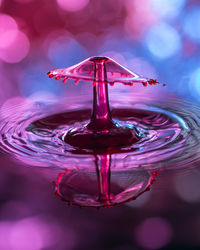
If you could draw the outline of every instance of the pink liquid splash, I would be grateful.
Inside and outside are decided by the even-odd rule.
[[[17,159],[28,165],[60,169],[62,173],[56,182],[56,193],[64,200],[71,204],[88,207],[110,207],[134,199],[144,192],[154,181],[154,171],[159,172],[166,168],[173,169],[186,167],[191,161],[195,162],[199,159],[198,152],[193,150],[200,140],[198,124],[199,110],[192,105],[174,100],[163,102],[154,100],[153,104],[144,99],[144,103],[136,103],[127,98],[120,93],[109,108],[108,84],[120,83],[131,86],[135,84],[150,85],[158,84],[157,81],[139,76],[106,57],[92,57],[74,66],[65,69],[55,70],[48,73],[50,77],[63,80],[74,79],[75,83],[79,81],[91,81],[93,88],[93,105],[91,110],[86,98],[70,98],[51,105],[44,102],[24,101],[16,104],[4,105],[1,110],[0,141],[2,149],[10,153]]]
[[[86,206],[107,207],[124,202],[122,193],[112,194],[111,196],[110,187],[110,176],[111,154],[112,149],[131,145],[140,139],[135,130],[124,126],[117,126],[114,122],[111,115],[109,103],[108,88],[108,82],[113,86],[115,82],[117,82],[132,86],[134,82],[141,83],[145,86],[159,83],[155,80],[142,78],[126,69],[109,58],[105,57],[92,57],[76,65],[66,69],[57,70],[47,73],[51,79],[54,76],[56,80],[62,78],[65,83],[68,78],[75,79],[75,84],[77,84],[79,80],[93,80],[93,109],[90,121],[86,126],[82,126],[78,128],[73,128],[67,132],[63,138],[65,142],[75,147],[82,148],[80,149],[87,148],[94,150],[97,154],[99,149],[103,150],[105,154],[100,154],[96,155],[96,169],[98,188],[98,196],[93,195],[92,198],[84,194],[81,197],[81,193],[84,187],[79,192],[80,199],[76,198],[78,197],[77,190],[74,199],[74,194],[71,194],[71,200],[68,204],[78,204],[81,206]],[[59,189],[62,185],[58,181],[57,190],[57,194],[60,194]],[[95,192],[95,187],[89,187],[91,193]],[[143,192],[152,182],[150,181],[144,188]],[[70,181],[75,179],[73,177],[69,181],[73,190],[73,185]],[[76,174],[75,180],[80,184],[77,178],[78,174]],[[89,178],[86,178],[87,182],[89,182]],[[68,191],[65,195],[69,196]],[[131,199],[126,197],[126,200]]]
[[[90,122],[84,127],[74,129],[74,128],[66,133],[64,140],[67,143],[73,146],[83,148],[107,148],[120,147],[130,145],[139,140],[139,139],[135,130],[126,127],[116,126],[112,119],[109,104],[108,87],[107,83],[113,85],[117,82],[132,86],[135,83],[142,83],[145,87],[148,84],[153,85],[160,84],[155,80],[141,77],[118,64],[113,60],[107,57],[91,57],[76,65],[68,68],[55,70],[47,73],[50,78],[55,77],[56,81],[61,78],[65,83],[68,78],[74,79],[76,84],[80,80],[93,81],[93,109]]]

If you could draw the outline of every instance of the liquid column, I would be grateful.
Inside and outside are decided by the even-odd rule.
[[[93,83],[93,111],[90,123],[87,125],[88,129],[95,130],[101,130],[115,128],[115,124],[112,120],[109,106],[108,89],[107,78],[107,74],[105,64],[106,58],[101,57],[101,58],[96,57],[93,60],[95,67],[94,73],[95,79]]]

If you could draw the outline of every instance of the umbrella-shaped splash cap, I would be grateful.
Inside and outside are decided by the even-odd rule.
[[[108,83],[112,85],[117,82],[132,86],[136,82],[142,83],[145,87],[149,83],[150,85],[157,84],[158,81],[142,77],[128,70],[110,58],[106,57],[91,57],[73,66],[67,68],[54,70],[48,73],[50,78],[55,77],[57,80],[61,78],[65,81],[70,78],[75,80],[77,84],[79,80],[92,81],[94,90],[93,93],[93,109],[90,122],[78,128],[72,128],[63,135],[62,139],[67,143],[77,148],[98,149],[115,149],[116,147],[121,148],[134,143],[141,139],[138,130],[133,126],[121,125],[112,120],[109,104],[108,87]]]
[[[64,83],[67,79],[74,79],[77,84],[79,80],[92,81],[96,81],[98,68],[97,65],[99,64],[103,64],[104,66],[104,74],[103,79],[104,83],[108,83],[112,85],[117,82],[129,85],[133,85],[133,83],[141,83],[145,86],[149,83],[150,85],[157,84],[159,83],[155,80],[151,79],[140,76],[122,66],[118,63],[112,59],[108,57],[91,57],[77,64],[67,68],[53,70],[53,71],[48,72],[48,74],[50,78],[55,77],[56,80],[61,79],[63,79]]]

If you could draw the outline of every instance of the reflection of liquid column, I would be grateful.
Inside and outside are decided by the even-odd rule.
[[[110,172],[111,160],[111,156],[108,154],[104,155],[97,155],[96,158],[96,168],[98,181],[99,195],[99,201],[101,202],[105,202],[109,204],[110,204]]]
[[[107,154],[103,155],[95,155],[95,165],[89,169],[82,169],[66,170],[66,172],[59,174],[57,181],[55,182],[56,188],[56,193],[62,200],[67,202],[70,205],[77,205],[81,207],[94,207],[98,208],[103,207],[110,207],[122,204],[135,199],[146,191],[150,190],[150,186],[154,183],[154,179],[157,175],[157,172],[153,172],[149,169],[141,167],[134,168],[127,171],[128,170],[117,169],[117,167],[113,169],[114,166],[111,166],[111,155]]]

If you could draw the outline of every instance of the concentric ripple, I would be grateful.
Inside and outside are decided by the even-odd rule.
[[[112,169],[132,169],[139,166],[155,168],[176,168],[185,167],[189,164],[195,164],[198,160],[200,136],[200,130],[199,126],[200,122],[200,109],[189,103],[184,103],[182,101],[171,100],[166,103],[150,105],[121,101],[116,103],[112,103],[112,115],[113,119],[118,126],[125,126],[136,129],[140,137],[139,142],[112,153]],[[80,150],[69,145],[62,140],[62,136],[70,129],[86,125],[90,119],[91,113],[90,105],[86,102],[81,102],[75,105],[68,101],[63,104],[51,105],[49,104],[33,103],[29,101],[25,101],[18,105],[6,107],[4,106],[1,111],[0,136],[0,143],[3,150],[9,152],[16,158],[29,165],[74,169],[85,169],[90,167],[96,153],[91,150]]]

